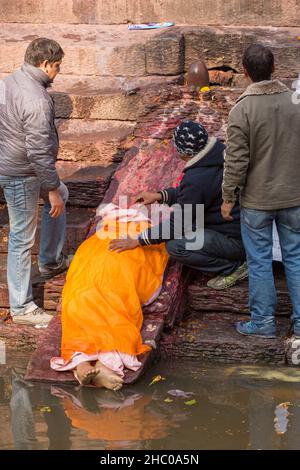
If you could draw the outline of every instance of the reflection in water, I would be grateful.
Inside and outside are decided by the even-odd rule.
[[[35,408],[43,415],[47,428],[47,436],[49,440],[49,449],[68,449],[71,447],[70,434],[71,425],[69,420],[65,414],[63,408],[57,399],[52,399],[49,387],[36,387],[25,382],[22,377],[12,372],[12,394],[10,402],[11,414],[11,426],[15,449],[32,449],[39,448],[36,435],[34,410]],[[46,407],[40,404],[47,403]]]
[[[0,368],[0,408],[2,419],[0,429],[0,448],[31,449],[183,449],[300,449],[300,373],[296,369],[241,366],[233,367],[208,364],[195,364],[188,361],[159,363],[140,383],[123,389],[117,393],[107,390],[66,386],[34,385],[24,381],[20,369],[16,372],[10,368]],[[197,401],[191,406],[183,394],[175,396],[167,392],[175,389],[194,393],[193,398]],[[150,386],[150,382],[157,373],[163,375],[167,379]]]
[[[73,390],[72,393],[57,387],[52,387],[52,393],[62,399],[62,403],[66,414],[71,421],[73,427],[85,431],[89,439],[103,441],[103,447],[106,449],[120,449],[125,447],[132,449],[145,448],[139,442],[156,439],[163,439],[168,435],[169,429],[175,426],[177,420],[185,418],[185,414],[181,412],[180,417],[177,415],[174,420],[170,420],[169,413],[163,413],[156,401],[153,395],[135,393],[135,391],[129,389],[116,393],[111,391],[97,390],[90,388],[80,388],[77,392]]]

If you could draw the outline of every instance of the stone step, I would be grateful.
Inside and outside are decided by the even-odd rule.
[[[57,161],[56,166],[60,178],[67,185],[69,192],[68,206],[82,207],[86,207],[90,208],[99,206],[105,194],[117,165],[115,162],[106,167],[90,162],[73,162]],[[5,200],[2,188],[0,188],[0,204],[5,204]]]
[[[68,205],[78,207],[88,207],[86,208],[98,207],[102,200],[108,187],[114,172],[117,166],[117,163],[113,163],[106,167],[88,162],[70,162],[58,161],[56,165],[60,179],[65,183],[69,191]]]
[[[48,281],[44,281],[40,278],[37,263],[37,256],[32,256],[32,271],[33,293],[36,303],[40,306],[51,312],[55,312],[60,299],[65,280],[65,274],[59,275]],[[6,278],[6,271],[7,257],[5,253],[0,253],[0,311],[7,311],[9,307],[9,299]]]
[[[193,311],[204,312],[227,312],[237,314],[249,314],[248,301],[248,281],[246,280],[240,282],[228,289],[221,291],[217,291],[208,287],[206,285],[211,276],[202,274],[192,270],[190,274],[191,278],[187,292],[187,304],[189,309]],[[290,316],[292,312],[292,307],[287,287],[283,268],[281,263],[274,263],[275,284],[277,291],[277,306],[276,315],[285,316]]]
[[[55,101],[56,118],[66,118],[95,119],[125,121],[136,121],[142,109],[142,97],[146,90],[160,84],[179,82],[180,76],[171,77],[161,76],[138,77],[134,78],[130,77],[98,77],[58,75],[50,91]]]
[[[97,162],[99,165],[106,166],[110,165],[119,158],[119,150],[121,146],[121,142],[127,138],[132,132],[135,126],[134,122],[114,121],[110,121],[71,119],[62,119],[57,121],[57,126],[60,139],[60,147],[58,156],[58,160],[73,162]]]
[[[136,121],[143,109],[143,105],[142,98],[144,93],[158,85],[164,86],[165,84],[182,82],[182,76],[161,76],[129,77],[110,77],[67,75],[58,74],[52,86],[49,90],[55,101],[56,118],[94,119],[105,120],[130,121]],[[219,72],[211,71],[213,82],[219,82],[227,86],[233,82],[233,79],[228,72]],[[8,73],[0,73],[1,80],[8,76]]]
[[[300,25],[300,7],[298,0],[277,0],[276,2],[256,0],[249,2],[242,0],[232,0],[224,2],[223,0],[212,0],[208,2],[199,2],[199,0],[166,0],[162,2],[158,0],[116,0],[109,2],[102,0],[61,0],[52,1],[46,0],[12,0],[0,3],[0,18],[1,22],[36,23],[65,23],[112,24],[129,23],[173,21],[180,24],[205,25],[211,24],[216,25],[221,24],[228,25],[232,24],[249,25]]]
[[[93,217],[95,213],[95,210],[90,208],[85,208],[67,207],[67,231],[66,240],[64,248],[65,253],[74,253],[80,244],[85,238],[87,234]],[[8,214],[6,208],[2,206],[0,213],[0,253],[7,253],[7,247],[9,231],[8,218]],[[38,254],[39,250],[40,230],[40,219],[41,207],[39,213],[39,220],[35,244],[32,250],[32,254]]]
[[[277,339],[265,339],[253,337],[246,337],[236,332],[234,326],[237,321],[250,319],[248,317],[232,313],[208,312],[204,313],[196,312],[187,318],[175,329],[171,333],[163,335],[161,342],[161,349],[166,356],[177,358],[187,358],[199,361],[204,360],[209,360],[217,362],[232,363],[263,363],[275,365],[291,364],[291,359],[292,349],[290,342],[287,338],[289,330],[289,321],[285,318],[281,318],[277,320]]]
[[[61,68],[61,74],[71,74],[95,76],[119,76],[142,77],[148,75],[179,75],[183,69],[183,43],[182,34],[179,29],[175,29],[161,33],[157,30],[137,32],[129,31],[126,25],[107,26],[58,24],[54,27],[50,24],[38,24],[34,26],[30,24],[2,24],[0,35],[0,73],[10,73],[20,66],[23,62],[25,50],[30,41],[38,37],[49,37],[58,41],[64,49],[65,55]]]

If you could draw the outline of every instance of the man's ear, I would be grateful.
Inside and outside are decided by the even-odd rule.
[[[48,64],[49,64],[49,61],[47,60],[43,61],[39,66],[39,68],[43,69],[42,70],[46,72]]]

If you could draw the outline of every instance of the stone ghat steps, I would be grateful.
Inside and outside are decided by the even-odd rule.
[[[117,163],[112,163],[107,166],[100,165],[96,162],[89,162],[85,161],[81,162],[59,161],[55,164],[60,178],[66,185],[69,191],[69,198],[67,204],[68,206],[79,207],[96,208],[101,202],[105,194],[117,165]],[[0,204],[5,204],[5,200],[2,189],[0,187]]]
[[[103,166],[108,166],[116,161],[120,161],[120,150],[122,146],[122,142],[133,132],[135,125],[134,121],[99,120],[93,119],[56,119],[56,125],[59,136],[60,144],[58,156],[58,161],[61,160],[67,162],[85,162],[86,166],[93,164],[97,164]]]
[[[87,208],[67,207],[67,229],[66,240],[64,248],[65,253],[68,254],[74,253],[80,244],[85,238],[88,232],[96,210],[92,208]],[[0,270],[6,270],[6,255],[8,247],[8,240],[9,230],[7,209],[3,206],[0,212],[0,253],[1,261]],[[32,254],[38,254],[39,250],[40,228],[41,206],[39,209],[39,218],[35,244],[32,249]],[[0,308],[5,306],[0,304]]]
[[[56,78],[49,91],[53,98],[55,103],[56,118],[71,119],[108,120],[123,121],[131,121],[135,122],[143,109],[143,95],[149,90],[158,86],[163,86],[169,83],[176,83],[183,82],[182,75],[168,76],[123,77],[119,76],[114,77],[79,75],[65,75],[59,74]],[[232,82],[232,74],[223,72],[211,71],[213,83],[217,80],[223,84],[227,85]],[[7,77],[10,73],[0,73],[0,79]]]
[[[135,126],[134,122],[79,119],[59,119],[56,123],[60,140],[60,146],[58,155],[58,159],[67,162],[85,162],[87,165],[93,162],[103,166],[108,166],[120,159],[119,152],[122,146],[122,142],[133,132]]]
[[[0,2],[0,21],[4,22],[33,23],[65,23],[110,24],[173,21],[181,23],[197,25],[220,24],[262,25],[267,24],[278,26],[283,25],[300,25],[300,8],[298,0],[279,0],[275,2],[256,0],[249,2],[242,0],[212,0],[208,2],[201,2],[197,0],[166,0],[162,2],[158,0],[116,0],[109,2],[102,0],[57,0],[53,1],[45,0],[11,0]]]
[[[68,206],[94,208],[98,207],[102,200],[109,185],[114,172],[117,166],[117,163],[113,163],[107,166],[98,165],[97,163],[89,162],[73,162],[57,161],[56,166],[60,178],[66,185],[69,191]]]
[[[283,268],[280,263],[274,263],[274,273],[278,302],[276,314],[277,332],[277,339],[266,339],[246,337],[237,333],[234,327],[236,322],[243,320],[249,320],[248,297],[248,282],[245,280],[224,291],[216,291],[207,287],[207,281],[212,277],[197,272],[193,270],[189,271],[188,286],[186,290],[186,298],[187,312],[184,320],[177,325],[172,332],[164,333],[161,342],[161,351],[164,356],[180,358],[187,357],[199,360],[209,360],[226,363],[263,363],[275,365],[298,365],[295,361],[295,350],[297,346],[292,335],[290,316],[292,312],[292,307],[286,284]]]
[[[55,103],[56,118],[94,119],[124,121],[136,121],[142,109],[142,98],[144,93],[149,89],[159,85],[163,85],[167,83],[176,83],[180,80],[180,76],[160,76],[130,77],[99,77],[79,76],[75,75],[69,76],[59,74],[52,86],[50,92],[54,99]]]
[[[221,291],[217,291],[208,287],[207,282],[211,277],[191,270],[189,285],[187,291],[187,306],[191,311],[205,313],[207,312],[241,314],[249,314],[248,301],[248,281],[245,280],[228,289]],[[292,306],[285,279],[283,268],[281,263],[274,263],[274,274],[277,293],[277,306],[276,315],[281,316],[290,316],[292,312]]]
[[[182,322],[170,333],[164,333],[161,342],[161,350],[163,355],[176,358],[188,358],[198,360],[209,360],[226,363],[263,363],[273,365],[281,365],[286,364],[293,365],[293,354],[295,351],[295,343],[293,348],[293,337],[290,337],[290,324],[287,318],[283,318],[277,319],[277,335],[276,339],[267,339],[246,337],[237,333],[233,325],[238,321],[249,319],[249,316],[216,312],[193,312],[189,317]]]
[[[30,41],[39,36],[50,37],[60,42],[66,54],[61,67],[61,74],[97,77],[130,77],[163,76],[178,76],[186,70],[190,63],[202,57],[206,60],[209,68],[224,68],[233,70],[235,74],[243,74],[241,59],[244,49],[250,44],[258,41],[270,46],[276,55],[277,76],[285,78],[298,77],[298,68],[300,27],[274,27],[218,26],[214,27],[202,26],[177,26],[168,29],[152,31],[128,31],[126,25],[105,26],[85,25],[63,25],[31,24],[3,23],[0,32],[0,73],[11,73],[22,64],[25,50]]]

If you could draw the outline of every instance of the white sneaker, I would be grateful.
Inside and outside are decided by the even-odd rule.
[[[22,315],[13,315],[12,319],[13,323],[31,326],[37,326],[35,325],[43,326],[47,326],[51,320],[52,320],[53,316],[48,314],[41,308],[37,307],[37,308],[30,312]]]

